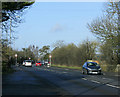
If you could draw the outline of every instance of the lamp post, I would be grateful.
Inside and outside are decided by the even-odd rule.
[[[49,55],[50,61],[50,67],[51,65],[51,61],[52,55]]]
[[[16,62],[16,67],[17,65],[17,54],[15,54]]]

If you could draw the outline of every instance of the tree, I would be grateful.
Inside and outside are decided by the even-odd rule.
[[[61,46],[63,47],[57,47],[51,52],[52,56],[52,63],[57,64],[64,65],[68,65],[69,61],[68,63],[69,59],[67,58],[71,56],[68,56],[69,52],[67,51],[66,46]],[[69,65],[71,65],[70,63]]]
[[[10,45],[11,43],[11,39],[14,38],[13,36],[12,38],[10,34],[12,33],[13,33],[13,28],[17,27],[19,23],[23,22],[22,21],[22,18],[21,18],[23,14],[24,11],[31,6],[34,2],[33,0],[29,0],[28,2],[2,2],[2,16],[1,15],[0,17],[2,17],[2,20],[0,20],[0,21],[2,24],[2,40],[1,38],[2,42],[1,40],[2,46],[2,58],[3,70],[6,70],[10,68],[13,60],[14,60],[14,52],[18,52],[14,50],[10,47],[9,43]],[[11,37],[9,41],[9,39],[8,36],[9,38],[9,34],[10,36]]]
[[[65,41],[63,40],[60,40],[56,41],[53,45],[54,48],[59,48],[65,46]]]
[[[81,44],[79,45],[77,53],[77,62],[78,60],[80,65],[81,65],[88,60],[92,60],[95,59],[96,55],[96,51],[98,44],[97,42],[93,41],[85,40],[87,41],[85,41]]]
[[[5,39],[9,42],[8,36],[12,37],[11,36],[11,33],[15,32],[14,31],[14,29],[12,29],[18,27],[18,24],[21,23],[22,23],[22,17],[26,9],[30,7],[34,2],[33,0],[29,0],[28,2],[2,2],[2,20],[0,22],[2,22],[2,34],[5,35]],[[13,40],[15,38],[13,35]],[[3,39],[4,41],[4,37],[3,35]],[[12,39],[11,37],[10,41],[11,43],[11,39]]]
[[[31,60],[35,60],[35,55],[33,51],[31,50],[31,46],[27,47],[29,48],[23,48],[23,54],[25,54],[20,57],[24,56],[25,59],[23,60],[28,60],[30,57]]]
[[[118,23],[119,13],[118,13],[120,9],[119,10],[118,3],[119,2],[109,2],[108,4],[107,2],[107,7],[104,12],[103,16],[100,17],[94,20],[90,23],[88,25],[89,30],[94,34],[95,34],[97,38],[101,40],[101,50],[100,50],[102,54],[105,59],[104,60],[108,63],[112,65],[113,65],[113,63],[114,63],[114,66],[115,68],[117,64],[120,63],[120,59],[119,61],[120,56],[118,54],[119,50],[118,48],[120,44],[119,42],[120,40],[120,36],[118,26],[119,26]],[[112,59],[116,58],[117,60],[118,61],[114,60],[113,60],[114,62],[112,62],[111,61],[111,57]],[[112,54],[107,54],[110,53]]]
[[[50,51],[49,53],[50,47],[49,45],[45,46],[44,46],[40,49],[39,50],[40,55],[42,59],[48,59],[49,57],[49,55]]]
[[[77,47],[76,45],[72,43],[67,45],[65,45],[61,47],[55,48],[52,52],[52,60],[53,64],[58,64],[62,65],[75,66],[75,65],[78,66],[82,66],[84,62],[90,59],[94,59],[96,54],[96,50],[97,44],[96,42],[92,42],[87,40],[88,41],[85,41]]]
[[[9,20],[11,17],[13,18],[15,22],[18,22],[16,17],[14,16],[22,14],[25,9],[28,8],[30,7],[28,6],[30,6],[36,1],[32,0],[27,1],[29,2],[2,2],[2,22]]]
[[[77,58],[76,53],[77,55],[77,49],[78,49],[76,45],[72,43],[70,45],[69,43],[66,47],[65,45],[65,50],[66,50],[64,54],[65,54],[67,60],[65,61],[67,61],[67,65],[71,65],[75,66],[73,65],[78,65]]]

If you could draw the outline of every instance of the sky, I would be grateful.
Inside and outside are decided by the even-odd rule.
[[[24,23],[20,24],[20,26],[16,29],[17,33],[16,35],[18,38],[19,39],[15,40],[14,45],[13,45],[15,49],[22,50],[22,48],[27,47],[30,45],[34,45],[39,47],[40,48],[41,48],[46,45],[50,45],[52,50],[53,47],[52,46],[56,41],[61,40],[65,41],[65,43],[70,44],[68,43],[73,43],[77,45],[87,39],[91,40],[96,41],[96,38],[90,31],[87,27],[87,23],[90,23],[95,19],[100,16],[102,16],[103,11],[101,10],[105,9],[103,7],[104,3],[102,2],[35,2],[31,7],[31,8],[26,11],[24,17],[23,15]]]

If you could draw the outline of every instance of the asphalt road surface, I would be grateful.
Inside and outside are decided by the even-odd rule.
[[[113,75],[115,76],[109,75],[110,76],[103,74],[105,75],[83,75],[80,70],[62,69],[64,68],[50,67],[48,68],[43,66],[39,67],[37,67],[34,65],[31,67],[26,67],[22,66],[16,67],[17,66],[12,67],[17,71],[11,74],[3,75],[2,84],[2,93],[3,97],[5,95],[43,95],[60,95],[60,97],[62,96],[69,95],[73,96],[86,95],[111,95],[116,96],[120,94],[120,87],[118,79],[119,78],[118,75]]]

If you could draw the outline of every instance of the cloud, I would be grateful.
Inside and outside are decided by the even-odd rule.
[[[64,27],[59,24],[55,24],[51,30],[53,32],[60,32],[64,30]]]

